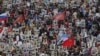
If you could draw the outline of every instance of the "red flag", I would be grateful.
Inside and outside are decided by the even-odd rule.
[[[69,37],[69,38],[65,40],[62,44],[63,47],[70,47],[74,46],[74,37]]]
[[[5,21],[7,21],[8,17],[2,16],[0,16],[0,22]]]
[[[23,22],[23,15],[21,15],[14,21],[17,22],[21,22],[19,23]]]
[[[3,29],[4,28],[0,28],[0,33],[2,33]]]
[[[64,12],[54,15],[53,18],[57,20],[64,20],[65,16],[65,10]]]

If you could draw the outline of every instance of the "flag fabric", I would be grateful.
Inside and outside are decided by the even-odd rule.
[[[61,42],[63,42],[67,39],[69,39],[67,38],[71,35],[64,33],[63,34],[61,30],[58,35],[60,37],[57,43],[57,44],[61,44]]]
[[[7,13],[4,13],[0,14],[0,21],[8,20],[7,19]]]
[[[57,14],[52,17],[56,20],[64,20],[65,16],[65,11],[62,12]]]
[[[6,19],[8,18],[4,16],[0,16],[0,21],[8,20]]]
[[[0,33],[2,33],[3,29],[4,28],[0,28]]]
[[[15,21],[15,22],[19,22],[22,23],[24,19],[23,16],[24,15],[20,15]]]
[[[8,13],[6,12],[1,14],[0,15],[1,16],[8,16]]]
[[[69,38],[62,42],[62,46],[65,47],[70,47],[74,46],[74,37],[69,37]]]
[[[69,35],[67,34],[62,34],[61,39],[62,41],[66,41],[64,40],[68,39]]]

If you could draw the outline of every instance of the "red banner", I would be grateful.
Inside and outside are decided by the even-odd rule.
[[[64,12],[54,15],[53,18],[57,20],[64,20],[65,16],[65,10]]]
[[[21,22],[19,23],[23,22],[24,18],[23,19],[23,15],[21,15],[14,21],[17,22]]]
[[[70,37],[62,43],[62,46],[65,47],[70,47],[74,46],[74,37]]]
[[[1,26],[0,30],[0,34],[3,30],[3,29]]]

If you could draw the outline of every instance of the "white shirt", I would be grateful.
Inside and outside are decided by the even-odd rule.
[[[96,13],[96,16],[99,17],[100,17],[100,13]]]
[[[61,25],[60,29],[62,30],[66,30],[67,29],[63,26],[65,25]]]
[[[100,41],[100,34],[98,34],[97,39],[98,40]]]
[[[61,30],[58,34],[59,37],[61,37],[63,33],[62,32]]]
[[[85,27],[85,20],[83,19],[81,19],[80,25],[81,27]]]
[[[87,33],[85,29],[82,30],[80,35],[84,38],[88,37]]]
[[[11,8],[11,4],[7,4],[7,8]]]
[[[13,55],[9,53],[8,55],[7,53],[7,56],[11,56]]]
[[[19,36],[16,36],[16,40],[19,41]]]
[[[84,32],[84,37],[88,37],[87,32]]]
[[[54,11],[53,9],[54,15],[58,14],[58,9],[54,9]]]
[[[22,45],[22,41],[18,41],[18,44],[16,44],[20,47]]]
[[[59,3],[63,3],[65,1],[63,0],[58,0]]]
[[[100,32],[97,37],[100,38]]]
[[[24,35],[23,33],[24,32],[20,32],[20,36],[22,40]]]
[[[76,20],[75,24],[77,25],[75,26],[80,26],[80,21],[78,20]]]
[[[16,4],[20,4],[22,1],[23,0],[16,0]]]
[[[93,15],[92,12],[92,10],[89,10],[89,16],[92,15]]]
[[[92,11],[95,12],[96,12],[96,7],[91,7],[93,8]]]
[[[30,4],[31,3],[27,2],[27,6],[30,6]]]
[[[46,56],[44,55],[46,54],[42,53],[38,56]]]
[[[51,3],[56,3],[58,1],[56,0],[50,0]]]

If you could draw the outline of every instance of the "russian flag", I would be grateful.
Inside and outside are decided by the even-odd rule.
[[[63,42],[67,40],[70,36],[69,34],[63,33],[60,31],[60,33],[58,34],[60,38],[60,40],[58,40],[58,44],[62,44],[60,43]]]
[[[7,17],[3,16],[0,16],[0,21],[7,20]]]
[[[63,41],[65,41],[67,39],[69,39],[67,38],[71,35],[69,35],[65,33],[66,34],[62,34],[61,39]]]
[[[7,13],[3,13],[1,14],[0,15],[0,21],[2,21],[7,20],[8,16]]]
[[[74,37],[70,37],[66,38],[62,43],[62,46],[65,47],[70,47],[74,46]]]

